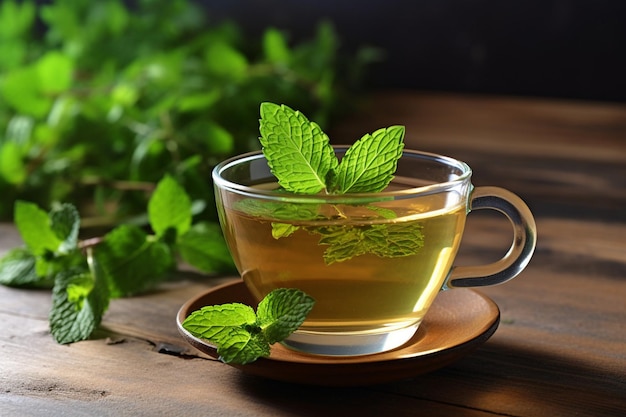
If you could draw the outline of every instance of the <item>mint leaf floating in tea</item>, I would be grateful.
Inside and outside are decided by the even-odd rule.
[[[320,194],[376,193],[385,190],[392,181],[404,147],[403,141],[405,133],[405,126],[393,126],[379,129],[364,136],[349,147],[342,159],[338,160],[327,136],[316,123],[309,121],[303,114],[284,105],[263,102],[260,111],[260,140],[268,165],[284,192],[296,194]],[[331,220],[335,218],[349,219],[344,205],[333,205],[335,213],[322,215],[319,204],[292,204],[286,201],[274,202],[262,202],[254,200],[243,200],[237,203],[237,208],[250,215],[261,218],[265,217],[286,222],[272,221],[272,236],[276,239],[287,238],[302,229],[308,233],[320,235],[320,245],[328,246],[323,255],[326,265],[345,261],[368,253],[383,257],[413,256],[423,245],[422,226],[418,223],[405,224],[401,221],[393,223],[383,221],[399,217],[394,210],[372,204],[364,205],[369,211],[370,215],[359,214],[359,220],[348,225],[330,226],[311,226],[297,223],[304,221]]]
[[[217,346],[217,352],[224,363],[245,364],[252,362],[261,357],[266,357],[270,355],[270,345],[285,339],[301,325],[313,307],[315,300],[300,290],[289,288],[281,288],[271,292],[259,303],[256,314],[250,306],[239,303],[206,306],[191,313],[182,323],[183,327],[194,336],[205,339]]]
[[[324,254],[325,263],[329,265],[335,262],[341,262],[366,253],[371,253],[381,257],[397,257],[413,255],[424,245],[421,225],[397,223],[358,226],[343,226],[321,227],[310,231],[321,235],[319,245],[329,245]]]
[[[269,216],[275,219],[284,220],[310,220],[315,219],[318,215],[318,204],[291,204],[287,202],[261,202],[257,200],[249,199],[243,199],[233,204],[236,208],[252,216],[260,217]],[[272,236],[276,239],[283,237],[287,237],[299,229],[299,226],[287,223],[272,222]]]

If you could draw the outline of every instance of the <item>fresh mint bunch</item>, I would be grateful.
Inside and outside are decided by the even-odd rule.
[[[146,205],[141,193],[128,193],[129,188],[142,191],[165,172],[176,172],[189,195],[201,197],[213,192],[209,174],[216,163],[232,155],[257,149],[257,144],[248,139],[256,134],[254,125],[260,96],[294,103],[314,115],[321,125],[351,102],[352,94],[344,87],[348,81],[354,88],[362,83],[361,75],[383,52],[371,47],[340,48],[341,36],[334,24],[325,19],[309,29],[299,31],[298,40],[288,30],[268,25],[251,37],[245,25],[230,19],[214,19],[215,2],[191,0],[0,0],[0,197],[0,222],[10,218],[16,198],[36,202],[39,206],[49,208],[52,201],[70,201],[81,205],[97,203],[99,221],[114,226],[127,218],[144,214]],[[217,220],[216,213],[206,211],[204,218]]]
[[[316,123],[308,120],[302,113],[287,106],[267,102],[260,105],[260,139],[269,167],[278,180],[279,185],[287,192],[303,194],[318,194],[375,193],[384,190],[392,180],[402,153],[405,129],[402,125],[382,128],[364,136],[349,147],[342,159],[338,160],[327,136]],[[303,227],[309,233],[321,235],[319,245],[328,245],[323,257],[326,264],[345,261],[357,256],[369,253],[382,257],[395,257],[415,254],[423,245],[422,226],[397,223],[382,223],[362,226],[351,224],[333,227]],[[275,219],[292,221],[322,219],[315,204],[264,203],[251,200],[240,201],[238,208],[253,216],[270,216]],[[288,237],[302,227],[289,223],[273,222],[272,234],[275,239]],[[396,212],[371,205],[367,205],[372,214],[368,220],[396,218]],[[337,216],[346,217],[341,209],[337,208]]]
[[[272,291],[258,304],[256,315],[252,307],[239,303],[232,303],[219,305],[207,306],[193,312],[183,321],[183,327],[193,335],[207,340],[217,346],[217,352],[224,363],[245,364],[255,361],[260,357],[266,357],[270,355],[270,345],[284,340],[302,324],[316,301],[305,293],[299,290],[291,288],[281,288]]]
[[[211,223],[192,224],[192,203],[185,191],[171,176],[165,176],[158,184],[149,201],[148,216],[152,234],[135,225],[120,225],[102,237],[83,240],[79,240],[80,216],[75,207],[69,204],[57,204],[47,213],[32,202],[16,201],[14,219],[26,247],[11,249],[0,261],[0,284],[15,286],[52,286],[52,308],[50,314],[50,330],[56,341],[63,344],[87,339],[99,325],[111,299],[133,295],[153,287],[164,279],[175,268],[177,256],[199,270],[210,273],[232,271],[234,267],[218,225]]]

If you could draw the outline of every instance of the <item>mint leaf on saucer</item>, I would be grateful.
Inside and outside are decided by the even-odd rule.
[[[217,346],[220,359],[226,363],[246,364],[255,360],[259,357],[269,355],[269,344],[262,337],[256,323],[256,315],[252,307],[239,303],[231,303],[222,305],[206,306],[188,316],[183,323],[183,327],[195,336],[205,339]]]
[[[252,307],[239,303],[229,303],[220,305],[207,306],[195,311],[185,319],[183,324],[186,330],[197,336],[219,344],[228,338],[230,328],[243,328],[256,325],[256,315]]]
[[[191,313],[182,323],[183,327],[194,336],[205,339],[217,346],[217,352],[224,363],[245,364],[252,362],[261,357],[266,357],[270,355],[270,345],[285,339],[300,326],[314,305],[314,300],[300,290],[280,288],[271,292],[259,303],[256,314],[250,306],[239,303],[231,303],[204,307]]]
[[[302,291],[295,289],[282,288],[273,291],[266,296],[259,304],[257,310],[257,318],[259,326],[263,329],[267,341],[272,344],[283,340],[300,327],[313,307],[315,300]]]
[[[220,360],[226,363],[231,363],[244,365],[253,362],[260,357],[268,357],[270,354],[270,346],[261,333],[253,333],[243,328],[230,328],[227,336],[219,344],[218,352],[220,356]]]
[[[261,118],[260,122],[261,144],[271,170],[278,180],[280,185],[288,191],[297,193],[314,194],[325,189],[328,172],[334,170],[338,163],[328,137],[315,122],[311,122],[301,113],[292,109],[287,106],[270,103],[262,103],[260,108]]]

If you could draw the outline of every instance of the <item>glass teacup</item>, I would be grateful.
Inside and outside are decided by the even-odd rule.
[[[530,261],[536,242],[536,231],[533,216],[525,203],[513,193],[498,187],[472,187],[470,166],[462,162],[445,156],[404,149],[394,178],[387,189],[379,193],[301,195],[284,192],[280,189],[261,151],[232,158],[218,165],[213,172],[219,218],[236,265],[248,289],[259,300],[275,288],[298,288],[314,298],[317,302],[304,324],[284,342],[285,346],[308,353],[328,355],[360,355],[382,352],[401,346],[412,338],[438,293],[457,287],[471,287],[500,284],[517,276]],[[487,208],[501,211],[513,225],[513,243],[503,258],[494,263],[480,266],[453,266],[462,237],[467,214],[472,210]],[[348,147],[338,146],[334,150],[340,160]]]

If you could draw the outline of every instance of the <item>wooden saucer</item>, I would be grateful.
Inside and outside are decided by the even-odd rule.
[[[271,356],[246,365],[231,365],[246,373],[277,380],[307,384],[333,386],[348,386],[367,385],[405,379],[441,368],[466,355],[478,346],[488,340],[498,327],[500,316],[499,308],[491,299],[471,289],[455,289],[439,293],[415,336],[404,345],[391,351],[370,355],[350,357],[334,357],[313,355],[297,352],[278,344],[272,345]],[[177,316],[178,329],[185,340],[195,348],[215,358],[219,357],[215,347],[204,340],[193,336],[182,327],[182,323],[188,315],[204,306],[234,302],[256,306],[256,302],[250,294],[242,281],[238,280],[215,287],[187,301],[180,309]]]

